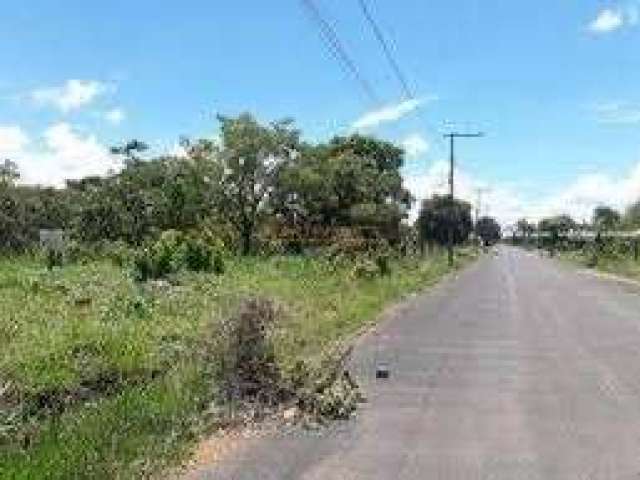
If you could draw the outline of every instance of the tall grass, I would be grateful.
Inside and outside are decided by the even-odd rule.
[[[392,261],[391,274],[366,280],[352,276],[352,265],[302,257],[252,258],[230,260],[225,276],[189,273],[178,278],[177,285],[157,284],[138,285],[125,271],[104,261],[47,271],[39,263],[25,258],[0,260],[0,445],[0,478],[140,478],[178,460],[209,423],[205,414],[217,401],[211,381],[207,338],[215,336],[217,322],[229,314],[240,299],[248,295],[263,295],[283,305],[286,313],[280,325],[276,353],[282,365],[291,365],[299,358],[311,358],[338,341],[346,339],[374,319],[383,308],[403,295],[434,282],[449,270],[444,257],[439,254],[426,259],[406,258]]]

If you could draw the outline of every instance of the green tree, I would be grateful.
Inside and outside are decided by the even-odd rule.
[[[20,177],[20,173],[17,164],[13,161],[9,159],[5,159],[0,165],[0,188],[9,186],[13,186]]]
[[[624,225],[628,227],[635,228],[640,228],[640,200],[627,207],[625,211],[623,219]]]
[[[578,225],[568,214],[562,214],[556,216],[545,218],[540,221],[538,225],[538,231],[549,233],[553,235],[565,235],[571,230],[576,229]]]
[[[411,195],[403,186],[400,170],[404,160],[403,151],[391,143],[359,135],[336,137],[327,144],[302,145],[299,158],[287,165],[280,173],[272,204],[275,212],[290,223],[295,219],[300,228],[318,227],[328,229],[335,227],[351,227],[360,228],[391,241],[399,240],[399,228],[401,220],[406,217],[412,201]]]
[[[500,240],[501,236],[501,228],[499,224],[495,218],[486,216],[477,220],[476,227],[476,233],[482,240],[486,244],[493,244]]]
[[[220,214],[229,222],[236,231],[240,239],[240,250],[245,255],[251,253],[255,234],[268,210],[270,197],[273,192],[280,171],[297,156],[299,147],[299,132],[293,126],[291,120],[277,121],[265,126],[259,123],[252,115],[246,113],[236,117],[219,117],[221,128],[221,149],[211,148],[208,153],[219,164],[221,172],[219,195]]]
[[[441,245],[446,245],[449,239],[450,231],[453,231],[453,240],[454,244],[459,244],[467,240],[473,228],[471,213],[471,205],[467,202],[455,198],[452,203],[450,196],[446,195],[435,195],[430,198],[423,200],[417,221],[417,225],[419,229],[421,242],[434,242]]]
[[[622,217],[620,213],[612,208],[607,206],[599,206],[594,209],[592,220],[593,227],[599,230],[603,230],[605,231],[613,229],[621,223]]]
[[[528,238],[535,230],[535,226],[531,223],[525,218],[520,218],[516,223],[516,228],[519,233],[523,236]]]

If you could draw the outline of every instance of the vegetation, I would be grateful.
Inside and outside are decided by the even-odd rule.
[[[70,180],[60,189],[22,185],[17,165],[7,159],[0,168],[0,478],[140,478],[178,460],[201,433],[250,412],[287,402],[313,416],[347,417],[358,399],[357,388],[339,366],[343,344],[373,320],[386,305],[439,279],[450,269],[436,248],[427,258],[419,253],[419,240],[442,244],[444,228],[454,227],[456,243],[463,244],[471,231],[470,207],[457,201],[452,216],[445,213],[449,200],[436,197],[423,205],[421,229],[406,222],[413,200],[402,183],[403,150],[390,143],[358,134],[317,144],[305,143],[291,121],[262,124],[246,113],[237,117],[220,117],[220,141],[183,139],[184,156],[150,157],[147,144],[134,138],[110,149],[122,162],[122,169],[109,175]],[[468,258],[463,249],[458,266]]]
[[[417,222],[421,243],[445,245],[451,240],[454,245],[458,245],[466,241],[473,229],[473,223],[471,217],[471,205],[467,202],[444,195],[436,195],[423,201],[420,210]]]
[[[498,222],[494,218],[485,216],[478,219],[475,226],[476,234],[483,242],[486,245],[490,245],[495,243],[499,241],[501,237],[501,228]]]
[[[603,271],[640,279],[640,218],[637,214],[639,204],[633,204],[623,214],[610,207],[602,205],[594,209],[591,223],[580,224],[567,215],[563,215],[542,219],[536,227],[523,219],[517,223],[517,230],[514,234],[513,241],[524,246],[546,249],[552,254],[559,252],[562,257],[590,268],[596,268]]]
[[[323,359],[323,353],[333,352],[337,342],[348,338],[374,319],[383,306],[438,279],[447,271],[446,261],[439,255],[421,261],[414,257],[392,258],[388,275],[362,278],[353,275],[353,263],[308,257],[229,258],[226,274],[181,272],[174,285],[139,284],[122,269],[105,260],[48,271],[37,260],[9,259],[0,264],[0,287],[3,297],[3,314],[0,318],[0,359],[2,416],[0,420],[0,478],[133,478],[173,460],[202,430],[216,425],[211,416],[226,404],[215,383],[217,366],[224,357],[218,348],[224,321],[237,311],[237,307],[247,296],[268,298],[283,311],[274,332],[273,352],[279,369],[290,379],[303,359],[310,367]]]

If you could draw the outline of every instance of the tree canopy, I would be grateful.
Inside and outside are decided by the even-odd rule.
[[[442,245],[446,245],[449,240],[450,231],[452,236],[453,244],[459,244],[467,240],[473,228],[471,213],[471,205],[467,202],[457,199],[452,200],[450,196],[446,195],[435,195],[422,201],[417,224],[422,241],[433,242]]]
[[[476,223],[476,233],[481,240],[486,244],[493,244],[500,240],[501,236],[501,227],[495,218],[487,216],[478,219]]]

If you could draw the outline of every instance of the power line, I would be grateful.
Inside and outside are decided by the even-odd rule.
[[[371,85],[361,73],[352,59],[348,54],[344,46],[340,40],[335,30],[331,25],[324,17],[313,0],[300,0],[302,4],[308,11],[312,19],[318,26],[320,30],[320,35],[332,55],[345,70],[353,76],[369,99],[375,104],[379,104],[378,97]]]
[[[376,21],[373,17],[365,0],[358,0],[362,11],[385,55],[395,75],[402,87],[404,93],[407,98],[411,100],[414,96],[409,86],[407,81],[400,68],[398,63],[395,58],[392,51]]]

